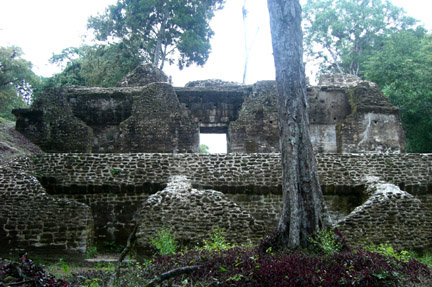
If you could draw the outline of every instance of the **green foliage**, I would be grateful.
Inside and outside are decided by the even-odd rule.
[[[114,241],[104,241],[104,245],[103,247],[105,251],[110,252],[117,253],[121,253],[125,246],[121,244],[117,245]]]
[[[214,229],[210,235],[210,240],[204,240],[204,244],[203,248],[204,250],[215,251],[220,251],[229,249],[233,247],[233,246],[225,241],[224,230],[218,227]]]
[[[323,229],[318,232],[314,234],[308,239],[311,244],[310,249],[315,252],[324,254],[325,255],[329,256],[334,254],[340,251],[342,246],[340,241],[337,240],[335,232],[331,229]]]
[[[207,154],[209,153],[209,148],[208,146],[204,144],[200,144],[200,153]]]
[[[335,71],[357,75],[361,73],[362,65],[365,60],[379,49],[382,41],[390,35],[396,32],[412,27],[416,22],[413,18],[405,16],[402,9],[392,5],[390,1],[382,0],[308,0],[307,4],[303,6],[304,16],[304,29],[306,49],[310,56],[321,61],[321,69],[324,71]]]
[[[102,283],[102,279],[98,278],[88,278],[90,279],[86,279],[84,283],[84,286],[89,287],[97,287],[102,286],[99,283],[103,284]]]
[[[431,253],[427,253],[422,256],[420,256],[416,257],[417,260],[422,263],[429,266],[429,268],[432,268],[432,255]]]
[[[53,55],[49,62],[65,65],[64,69],[61,73],[57,74],[51,78],[44,80],[44,88],[60,87],[70,85],[111,87],[116,86],[119,81],[130,71],[134,69],[137,65],[145,60],[137,54],[132,53],[121,43],[115,43],[117,44],[87,46],[87,45],[77,48],[73,47],[65,49],[59,54]]]
[[[432,152],[432,102],[432,35],[426,33],[422,27],[415,30],[402,31],[394,34],[383,41],[381,49],[369,57],[364,66],[364,74],[365,78],[371,81],[376,82],[393,104],[400,108],[403,126],[407,139],[407,151],[412,152]]]
[[[115,264],[111,262],[98,262],[95,264],[95,268],[100,270],[112,272],[115,270]]]
[[[32,66],[30,62],[22,58],[23,53],[20,47],[12,46],[10,47],[0,47],[0,117],[1,117],[11,120],[15,120],[14,116],[11,114],[11,110],[15,108],[23,108],[30,104],[33,98],[33,89],[37,88],[39,84],[39,79],[31,70]]]
[[[395,251],[390,243],[382,243],[378,245],[370,244],[364,245],[364,249],[368,251],[376,253],[381,254],[389,258],[395,258],[403,262],[409,262],[410,260],[415,258],[416,256],[414,252],[406,251],[402,250],[404,251],[399,252]]]
[[[61,267],[61,268],[66,275],[69,273],[69,266],[64,262],[62,258],[59,258],[59,263]]]
[[[88,259],[95,258],[98,253],[97,247],[93,246],[91,246],[87,248],[86,253],[86,258]]]
[[[222,7],[223,0],[207,0],[203,1],[191,0],[168,1],[164,0],[150,0],[146,1],[134,0],[124,0],[110,6],[104,14],[89,19],[88,28],[93,29],[97,39],[101,41],[113,40],[121,45],[132,54],[136,54],[145,62],[152,61],[154,65],[162,69],[166,60],[172,64],[177,57],[179,67],[187,66],[193,63],[203,65],[208,58],[210,50],[210,39],[213,34],[208,22],[213,16],[215,10]]]
[[[117,168],[111,168],[110,171],[111,175],[114,176],[121,174],[122,170]]]
[[[167,229],[162,229],[162,230],[158,232],[158,237],[154,239],[151,239],[151,242],[154,247],[159,251],[160,255],[171,255],[176,253],[177,251],[177,244],[175,238],[175,236]]]

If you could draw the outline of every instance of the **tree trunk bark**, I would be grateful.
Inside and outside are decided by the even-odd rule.
[[[167,21],[168,16],[166,11],[164,11],[162,16],[162,20],[160,29],[157,34],[157,40],[154,54],[153,63],[155,67],[160,68],[159,64],[160,62],[161,53],[162,47],[162,42],[165,37],[165,32]],[[163,63],[160,65],[163,66]]]
[[[277,84],[280,145],[282,158],[283,180],[282,186],[283,190],[283,207],[275,240],[275,247],[294,249],[308,245],[308,236],[317,231],[330,225],[330,220],[328,216],[320,186],[315,159],[310,138],[309,129],[308,111],[303,54],[301,22],[301,7],[298,0],[268,0],[268,7],[270,15],[271,32]]]

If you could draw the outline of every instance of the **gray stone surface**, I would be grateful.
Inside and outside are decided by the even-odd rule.
[[[139,227],[137,235],[139,249],[150,249],[150,240],[157,237],[157,232],[167,228],[174,234],[177,241],[183,246],[187,246],[192,247],[203,244],[203,240],[210,240],[209,236],[214,230],[219,229],[224,230],[227,243],[244,244],[250,242],[255,242],[264,235],[263,222],[259,222],[239,205],[232,201],[222,193],[214,190],[199,190],[192,188],[191,182],[184,176],[174,176],[169,179],[166,189],[149,196],[144,203],[139,213]]]
[[[187,88],[206,87],[215,87],[226,86],[224,87],[231,86],[240,86],[241,84],[236,82],[228,81],[223,81],[219,79],[209,79],[207,80],[203,80],[193,81],[186,83],[185,87]]]
[[[129,73],[120,81],[119,86],[126,87],[145,86],[151,83],[160,82],[168,82],[168,78],[164,72],[157,68],[152,64],[144,64],[137,67]]]
[[[153,83],[142,86],[115,88],[84,88],[70,87],[52,91],[39,97],[31,109],[14,110],[17,120],[17,130],[48,152],[96,152],[100,153],[123,152],[195,152],[199,150],[198,133],[226,133],[228,141],[227,152],[258,153],[270,153],[279,151],[276,90],[274,81],[263,81],[251,86],[245,86],[213,80],[195,82],[183,88],[169,88],[167,83]],[[345,75],[336,74],[324,77],[321,85],[308,88],[309,115],[311,126],[311,135],[315,151],[323,153],[357,153],[361,152],[382,153],[399,153],[405,150],[405,139],[400,120],[399,112],[378,89],[375,84]],[[157,139],[153,144],[148,144],[151,138]],[[161,140],[165,136],[165,143]]]
[[[44,186],[51,188],[61,187],[63,193],[70,193],[71,186],[96,186],[103,185],[107,188],[112,187],[112,192],[125,192],[130,184],[132,191],[143,191],[145,183],[160,184],[165,184],[170,176],[186,174],[191,181],[194,187],[215,189],[227,193],[243,193],[256,194],[279,193],[281,184],[281,173],[280,154],[159,154],[137,153],[115,154],[73,154],[45,154],[41,155],[35,165],[35,171]],[[432,193],[432,154],[317,154],[318,170],[324,193],[331,194],[345,194],[356,193],[364,187],[366,183],[364,177],[369,176],[378,176],[385,181],[399,186],[404,190],[417,195]],[[83,193],[87,193],[88,189],[84,188]]]
[[[0,188],[6,200],[0,201],[0,218],[5,225],[8,220],[18,226],[21,222],[26,222],[22,215],[21,206],[28,206],[38,212],[47,213],[60,211],[65,214],[72,211],[63,209],[61,202],[72,202],[73,213],[69,213],[68,218],[54,217],[56,221],[66,222],[73,221],[70,228],[85,228],[89,226],[74,218],[80,215],[80,220],[88,217],[90,207],[94,223],[94,241],[98,244],[108,241],[123,245],[134,224],[133,216],[143,203],[147,202],[149,197],[165,189],[172,176],[182,175],[187,177],[192,187],[183,189],[179,200],[178,195],[170,197],[169,188],[162,193],[171,203],[188,197],[187,191],[194,190],[194,197],[206,192],[237,210],[236,206],[259,222],[264,222],[263,228],[268,233],[277,223],[282,199],[280,183],[280,154],[221,154],[217,155],[156,153],[96,154],[69,153],[71,154],[43,154],[31,161],[17,159],[6,168],[11,172],[3,172],[0,176]],[[379,176],[383,181],[397,185],[423,201],[423,205],[415,205],[411,196],[407,197],[410,202],[401,214],[405,217],[413,217],[412,221],[408,220],[404,224],[416,232],[415,219],[421,208],[423,216],[427,216],[427,208],[432,209],[432,154],[318,154],[317,159],[322,188],[333,219],[338,220],[342,219],[358,206],[362,205],[369,196],[365,191],[368,184],[367,176]],[[396,237],[400,229],[394,229],[389,217],[378,215],[383,219],[381,230],[391,242]],[[155,216],[159,219],[152,232],[167,222],[172,213],[171,209],[160,208]],[[29,195],[24,198],[15,195],[33,189],[45,192],[43,204]],[[403,247],[422,248],[426,245],[405,237]],[[357,240],[370,241],[374,240],[372,229]],[[250,229],[245,229],[246,236],[238,231],[228,236],[243,238],[250,236]],[[15,237],[17,229],[10,234],[10,242],[21,242],[21,237]],[[14,177],[20,174],[25,171],[24,179],[18,184]],[[197,242],[208,234],[195,234]],[[197,205],[202,216],[206,216],[206,211]],[[29,201],[28,205],[19,204],[16,200]],[[343,232],[352,237],[348,226]],[[50,222],[49,219],[33,216],[39,220]],[[187,209],[190,214],[195,207],[190,205]],[[27,173],[35,174],[40,183]],[[37,237],[38,231],[28,233]],[[51,205],[51,201],[59,202],[59,205]],[[71,231],[70,236],[81,236]],[[396,246],[402,246],[400,241],[395,241]],[[49,211],[44,210],[45,206],[49,207]],[[353,229],[354,235],[359,232]],[[404,204],[396,206],[402,208]]]
[[[432,215],[430,210],[424,206],[420,200],[412,195],[401,190],[395,185],[383,182],[377,178],[367,177],[372,180],[368,183],[367,193],[371,196],[362,205],[358,207],[345,218],[338,222],[337,225],[348,242],[354,246],[366,243],[378,245],[382,243],[390,243],[397,251],[406,250],[417,249],[421,250],[432,247]]]
[[[156,153],[167,153],[171,152],[178,153],[186,153],[199,152],[199,125],[193,119],[187,110],[181,106],[172,86],[164,83],[152,83],[143,88],[140,92],[133,93],[133,100],[131,117],[120,123],[119,150],[122,152],[135,152],[142,151]]]
[[[23,164],[29,167],[29,162],[23,162],[20,171],[12,167],[0,166],[0,256],[15,256],[23,251],[44,256],[52,254],[66,253],[73,255],[83,256],[87,248],[93,239],[93,218],[89,207],[75,201],[57,199],[47,194],[35,177],[26,173]]]
[[[279,151],[279,139],[278,124],[277,103],[276,88],[273,81],[260,81],[253,86],[252,91],[244,100],[242,107],[239,112],[239,118],[229,124],[229,136],[230,140],[229,151],[234,152],[259,153],[270,153]]]

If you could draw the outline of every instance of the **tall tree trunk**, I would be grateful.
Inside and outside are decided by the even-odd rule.
[[[244,41],[245,55],[245,59],[243,76],[242,83],[243,85],[246,84],[246,78],[248,62],[249,55],[249,51],[247,39],[247,29],[246,20],[247,16],[246,1],[248,0],[244,0],[242,8],[242,14],[244,34]]]
[[[164,11],[162,16],[162,20],[160,29],[157,34],[157,40],[154,54],[153,63],[155,67],[159,68],[163,66],[162,62],[160,66],[159,64],[161,59],[162,45],[162,41],[164,40],[165,36],[165,31],[167,23],[167,20],[168,16],[166,11]]]
[[[282,185],[283,191],[283,207],[275,240],[275,247],[280,247],[294,249],[307,246],[309,235],[331,224],[326,209],[320,186],[315,159],[310,138],[304,65],[303,60],[303,54],[301,22],[301,7],[298,0],[268,0],[275,67],[278,96],[278,106],[280,145],[282,157],[283,181]]]

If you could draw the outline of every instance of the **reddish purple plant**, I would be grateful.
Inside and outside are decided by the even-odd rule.
[[[20,259],[19,263],[7,262],[2,262],[2,265],[0,267],[0,278],[3,282],[7,277],[16,279],[15,285],[16,285],[25,286],[32,286],[55,287],[66,287],[69,285],[66,281],[56,278],[50,274],[45,272],[42,267],[35,264],[32,260],[28,258],[27,254],[23,254]]]
[[[337,253],[332,256],[320,256],[307,254],[300,252],[282,255],[259,254],[256,249],[246,248],[234,248],[221,252],[199,251],[192,251],[182,255],[166,256],[158,258],[144,271],[144,277],[150,279],[164,272],[181,266],[196,265],[202,265],[199,269],[184,277],[177,278],[175,282],[179,283],[185,279],[195,282],[199,282],[207,286],[300,286],[304,287],[311,286],[331,287],[336,286],[403,286],[402,280],[418,284],[419,278],[431,276],[430,270],[424,265],[414,260],[406,263],[394,259],[390,259],[382,255],[358,249]]]

